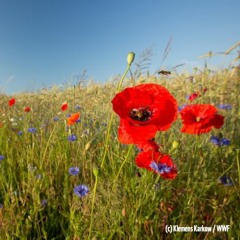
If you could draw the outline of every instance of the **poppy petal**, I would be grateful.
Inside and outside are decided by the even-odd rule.
[[[129,121],[124,119],[120,119],[120,125],[118,129],[118,137],[120,142],[124,144],[132,144],[132,143],[136,144],[144,142],[155,137],[155,135],[158,129],[157,128],[155,125],[151,125],[139,126],[129,123]]]
[[[15,98],[13,98],[9,100],[9,105],[10,107],[14,105],[16,101]]]
[[[150,139],[150,140],[145,141],[137,144],[137,146],[138,148],[143,150],[144,151],[148,151],[150,150],[157,151],[159,150],[159,146],[155,141],[154,143],[154,139]]]
[[[181,132],[192,134],[201,134],[206,133],[211,131],[212,127],[219,128],[223,125],[224,121],[224,117],[223,116],[216,113],[217,109],[213,106],[209,104],[196,104],[192,105],[187,105],[180,113],[183,125],[181,129]]]
[[[162,153],[155,151],[148,151],[144,152],[140,152],[137,156],[135,161],[137,166],[141,168],[144,168],[150,171],[155,171],[153,172],[157,173],[159,172],[153,170],[152,165],[153,162],[157,164],[164,165],[168,168],[169,171],[161,173],[160,176],[166,179],[174,179],[177,175],[177,169],[173,161],[170,157],[169,155],[163,155]]]
[[[119,115],[120,119],[120,124],[118,132],[119,141],[125,144],[137,144],[148,140],[155,137],[156,131],[164,131],[170,128],[171,124],[176,120],[178,112],[177,109],[177,103],[174,97],[169,93],[167,89],[160,85],[150,83],[152,84],[141,84],[137,86],[125,89],[114,97],[112,101],[113,106],[113,110]]]
[[[80,115],[80,112],[73,114],[67,119],[67,125],[69,126],[75,124],[73,123],[77,123],[75,122],[79,119]]]
[[[61,107],[62,112],[63,111],[66,111],[68,107],[68,104],[67,103],[63,103]]]

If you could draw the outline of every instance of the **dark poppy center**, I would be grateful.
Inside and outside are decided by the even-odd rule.
[[[150,112],[149,108],[143,108],[135,109],[135,108],[131,110],[130,114],[130,118],[137,121],[145,122],[149,120],[151,115],[152,115],[151,110]]]

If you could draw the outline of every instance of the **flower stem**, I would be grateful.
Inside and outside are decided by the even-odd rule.
[[[240,187],[240,166],[239,157],[240,149],[236,149],[237,155],[236,153],[236,158],[237,164],[238,174],[239,182],[238,183]]]
[[[95,175],[95,182],[93,192],[93,196],[91,210],[91,216],[90,223],[89,232],[88,239],[91,239],[92,226],[93,220],[93,215],[94,207],[96,192],[98,181],[98,175]]]
[[[105,162],[106,157],[108,148],[109,138],[110,140],[110,135],[113,119],[113,114],[114,114],[112,110],[110,117],[109,123],[108,125],[107,134],[105,142],[104,155],[103,153],[102,161],[100,167],[101,168],[102,168]],[[121,89],[123,81],[125,78],[127,74],[130,69],[131,64],[128,64],[126,69],[117,87],[117,91],[118,93]]]
[[[125,164],[125,163],[127,160],[133,146],[132,144],[129,148],[126,156],[120,167],[115,179],[113,183],[113,185],[112,189],[114,189],[115,186],[118,178],[122,169]]]
[[[119,82],[117,89],[117,93],[118,92],[122,89],[121,88],[123,81],[125,78],[127,74],[130,69],[131,64],[128,64],[126,69],[120,81]]]
[[[104,153],[103,154],[102,161],[100,167],[102,169],[104,165],[108,149],[108,147],[110,136],[113,119],[113,110],[111,113],[109,122],[107,132],[105,143]],[[95,182],[93,191],[93,195],[91,211],[91,217],[89,231],[88,239],[92,238],[91,237],[91,235],[93,220],[93,215],[95,199],[96,195],[96,191],[98,182],[98,174],[95,170],[94,174],[95,176]],[[130,53],[132,54],[132,56],[130,60],[128,58],[128,64],[126,69],[117,87],[117,91],[118,93],[121,89],[122,84],[127,74],[130,69],[131,63],[133,62],[134,58],[134,53]]]

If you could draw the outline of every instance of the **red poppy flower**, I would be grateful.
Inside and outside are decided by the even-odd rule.
[[[201,95],[198,94],[200,93],[194,93],[192,94],[188,97],[189,102],[190,101],[193,101],[194,100]]]
[[[202,92],[205,93],[208,89],[207,88],[203,88]]]
[[[157,151],[159,150],[159,146],[155,141],[154,143],[154,139],[149,139],[151,140],[148,140],[144,142],[139,143],[138,142],[137,147],[143,151],[148,151],[150,150]]]
[[[180,112],[183,125],[181,132],[183,132],[191,134],[200,134],[210,132],[213,126],[214,127],[218,129],[222,126],[224,122],[224,118],[221,114],[217,114],[217,110],[214,106],[207,104],[196,104],[194,105],[188,105]]]
[[[63,103],[61,107],[62,112],[63,111],[67,110],[68,106],[68,104],[67,103]]]
[[[14,105],[16,101],[15,98],[13,98],[9,100],[9,106],[13,106]]]
[[[189,96],[188,99],[190,101],[192,101],[201,96],[202,95],[198,92],[195,92]],[[201,90],[200,91],[204,94],[208,89],[207,88],[203,88],[202,90],[202,86],[200,86]]]
[[[113,106],[113,110],[119,115],[120,119],[120,124],[118,132],[119,141],[125,144],[135,144],[143,142],[149,139],[154,138],[157,131],[163,131],[169,129],[174,120],[176,120],[177,116],[177,103],[174,97],[170,94],[168,90],[162,86],[157,84],[143,84],[136,86],[127,88],[115,96],[112,101]]]
[[[79,118],[80,117],[80,113],[78,112],[79,113],[72,114],[67,120],[67,125],[69,126],[75,124],[73,123],[77,123],[76,122]]]
[[[32,109],[28,106],[27,105],[24,109],[24,112],[30,112],[31,110]]]
[[[155,151],[144,151],[146,152],[141,152],[137,155],[136,160],[136,165],[141,168],[145,168],[150,171],[154,171],[155,173],[160,174],[163,178],[170,179],[174,179],[177,175],[177,170],[175,165],[173,161],[170,157],[169,155],[164,155],[159,152]]]

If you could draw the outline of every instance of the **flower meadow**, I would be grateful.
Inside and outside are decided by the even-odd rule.
[[[237,239],[240,235],[240,214],[238,210],[240,199],[240,121],[240,73],[239,68],[230,68],[212,73],[207,67],[202,71],[196,71],[190,79],[188,74],[166,76],[156,75],[141,76],[135,79],[125,77],[134,59],[134,53],[129,53],[127,60],[127,68],[122,78],[102,84],[89,83],[85,86],[68,85],[63,88],[55,87],[40,90],[34,93],[29,92],[9,96],[1,94],[0,107],[0,239],[227,239]],[[165,233],[165,225],[176,225],[185,227],[223,225],[230,225],[229,232],[181,232]]]

